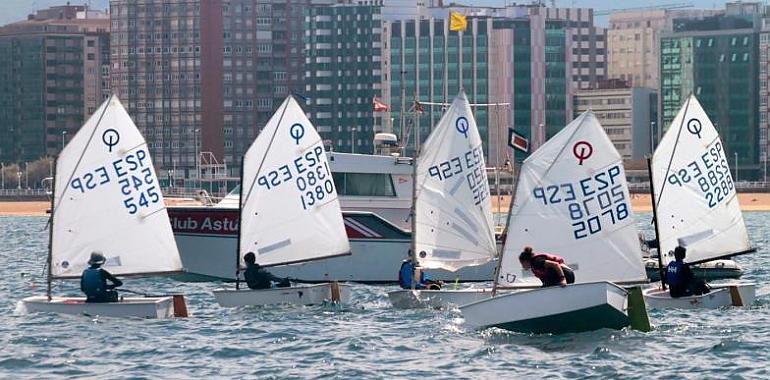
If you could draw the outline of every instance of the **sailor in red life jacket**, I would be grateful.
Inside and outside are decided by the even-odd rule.
[[[575,282],[575,278],[574,273],[571,268],[564,264],[564,259],[555,255],[542,253],[534,254],[532,247],[525,246],[518,259],[525,270],[529,269],[537,277],[543,282],[543,287],[555,286],[558,285],[564,287]]]

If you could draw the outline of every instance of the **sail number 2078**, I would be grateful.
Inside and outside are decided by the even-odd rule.
[[[533,188],[533,197],[541,202],[543,206],[558,208],[554,211],[562,214],[566,213],[572,222],[573,236],[577,241],[603,231],[603,226],[614,225],[624,221],[630,216],[630,209],[625,195],[624,182],[620,165],[616,165],[574,183],[556,184]]]

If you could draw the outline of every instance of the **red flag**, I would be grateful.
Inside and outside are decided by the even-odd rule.
[[[525,136],[518,133],[511,128],[509,128],[509,146],[513,148],[521,151],[525,153],[529,152],[529,141]]]
[[[375,97],[374,99],[373,97],[373,108],[374,112],[385,112],[389,110],[389,106],[386,104],[380,101]]]
[[[423,113],[424,111],[424,106],[417,100],[415,100],[414,103],[414,111],[419,113]]]

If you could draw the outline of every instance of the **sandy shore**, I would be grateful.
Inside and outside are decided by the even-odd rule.
[[[50,201],[0,201],[0,216],[43,216],[47,215],[46,211],[50,208]],[[174,198],[166,200],[167,205],[172,206],[181,205],[200,204],[197,202],[188,198]]]
[[[46,211],[50,206],[50,202],[40,201],[36,201],[28,202],[22,201],[20,202],[0,202],[0,216],[42,216],[46,215]],[[743,211],[770,211],[770,193],[739,193],[739,200]],[[651,212],[650,196],[647,194],[631,194],[632,199],[631,203],[635,212]],[[500,212],[507,212],[509,207],[510,197],[506,196],[501,197],[502,201],[498,208],[498,197],[494,196],[492,198],[493,210]],[[179,204],[189,204],[193,201],[189,199],[167,199],[167,205],[172,206]]]
[[[770,193],[738,193],[742,211],[770,211]],[[631,194],[631,204],[634,212],[651,212],[652,210],[650,194]],[[501,207],[498,209],[498,200],[496,196],[492,196],[493,210],[499,210],[501,212],[506,212],[510,206],[510,198],[506,196],[502,197]]]

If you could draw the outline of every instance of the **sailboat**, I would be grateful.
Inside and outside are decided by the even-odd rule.
[[[321,138],[291,94],[281,105],[243,157],[242,164],[238,247],[233,257],[236,274],[244,266],[243,257],[248,252],[255,253],[257,263],[263,267],[298,263],[351,254],[335,185]],[[214,290],[214,297],[221,306],[265,305],[284,303],[307,305],[320,304],[326,301],[350,303],[351,286],[335,282],[258,290],[240,289],[240,283],[236,281],[236,289]]]
[[[56,161],[51,209],[49,250],[47,261],[47,295],[27,297],[21,301],[27,311],[123,317],[164,318],[175,316],[186,316],[186,307],[182,296],[170,296],[123,298],[117,302],[99,303],[86,303],[84,297],[51,296],[52,279],[79,279],[93,251],[103,251],[106,257],[104,268],[114,275],[128,277],[182,273],[182,266],[159,184],[146,142],[117,97],[113,94],[97,110],[64,148]]]
[[[413,185],[412,251],[417,253],[413,259],[424,269],[442,269],[454,271],[464,267],[484,264],[493,259],[497,254],[488,183],[481,138],[466,95],[462,91],[455,99],[422,147],[416,160]],[[468,303],[491,296],[491,289],[422,290],[404,289],[387,293],[394,308],[431,307],[437,308]]]
[[[682,107],[658,146],[652,158],[651,173],[656,230],[661,254],[672,251],[679,244],[687,249],[685,262],[692,264],[754,252],[747,233],[734,183],[729,169],[724,146],[717,131],[697,99],[692,94]],[[711,286],[713,290],[706,295],[671,298],[667,289],[647,289],[644,293],[646,302],[653,308],[714,308],[731,305],[740,306],[752,304],[755,298],[755,283],[727,283]],[[662,268],[668,263],[661,263]]]
[[[552,287],[508,293],[460,306],[466,325],[473,328],[497,327],[513,331],[531,333],[558,333],[586,331],[602,328],[621,328],[630,324],[628,291],[615,283],[641,283],[647,281],[621,157],[593,113],[588,111],[579,116],[527,158],[522,165],[516,192],[509,215],[507,240],[499,261],[494,283],[495,293],[500,289],[537,287],[541,282],[522,267],[517,258],[523,246],[533,246],[535,251],[560,255],[574,271],[577,283],[563,287]]]

